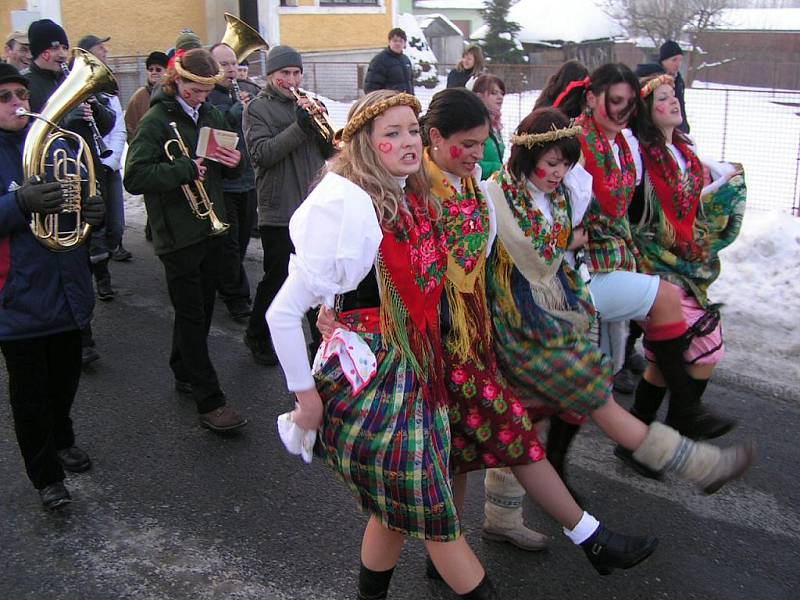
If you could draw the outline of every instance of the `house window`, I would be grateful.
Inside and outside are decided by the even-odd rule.
[[[319,0],[319,6],[337,7],[346,6],[379,6],[379,0]]]

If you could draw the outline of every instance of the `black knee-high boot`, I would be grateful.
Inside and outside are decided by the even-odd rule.
[[[465,594],[461,594],[459,597],[466,600],[497,600],[497,595],[493,585],[487,575],[484,575],[484,577],[477,587]]]
[[[656,357],[657,364],[667,384],[670,394],[669,409],[665,423],[687,437],[696,440],[711,439],[723,435],[735,427],[736,421],[718,416],[704,408],[700,401],[700,397],[686,369],[683,357],[685,346],[684,336],[671,339],[647,342]]]
[[[642,378],[637,387],[634,404],[629,411],[648,426],[656,419],[658,411],[666,394],[666,388],[656,386]],[[662,474],[640,463],[633,458],[632,452],[620,445],[616,445],[614,453],[617,457],[644,477],[658,480],[662,480]]]
[[[547,435],[546,448],[546,454],[547,458],[558,474],[573,497],[580,504],[582,503],[567,480],[565,470],[566,455],[572,442],[580,429],[580,425],[573,424],[562,420],[557,415],[550,418],[550,428]]]
[[[357,600],[382,600],[386,599],[394,568],[384,571],[372,571],[362,564],[360,568],[358,588]]]

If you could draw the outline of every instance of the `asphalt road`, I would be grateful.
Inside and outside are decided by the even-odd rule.
[[[117,299],[98,304],[94,326],[101,359],[85,372],[74,411],[79,444],[92,454],[94,469],[67,479],[76,502],[55,514],[46,513],[25,476],[14,437],[8,402],[0,403],[0,599],[20,599],[339,599],[354,598],[360,538],[365,521],[346,490],[321,462],[307,466],[284,452],[275,431],[275,417],[292,406],[279,369],[255,366],[241,340],[243,325],[230,320],[220,302],[210,341],[214,360],[230,402],[251,420],[240,436],[221,438],[199,427],[193,403],[175,393],[168,360],[172,320],[161,265],[138,229],[128,229],[125,242],[136,258],[130,263],[112,265]],[[526,520],[552,538],[548,552],[532,554],[481,539],[482,476],[472,475],[465,519],[465,533],[496,584],[500,598],[776,600],[800,598],[800,487],[797,476],[796,432],[800,429],[800,403],[762,396],[742,388],[711,386],[707,395],[710,405],[741,418],[742,426],[723,443],[752,436],[759,443],[760,459],[745,479],[708,498],[679,482],[655,483],[632,474],[613,458],[611,444],[592,426],[580,434],[570,464],[573,484],[586,497],[587,509],[613,529],[633,533],[654,533],[661,539],[659,549],[644,565],[601,578],[537,506],[526,505]],[[443,586],[424,580],[422,544],[409,542],[394,577],[391,599],[454,598]],[[261,265],[247,260],[254,284]],[[1,369],[0,388],[6,397],[6,370]]]

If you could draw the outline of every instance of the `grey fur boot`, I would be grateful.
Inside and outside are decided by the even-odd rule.
[[[703,442],[695,442],[681,435],[677,431],[658,422],[653,422],[650,426],[646,438],[633,454],[634,459],[656,471],[671,471],[681,478],[696,484],[707,494],[713,494],[728,482],[743,475],[753,462],[755,454],[755,448],[752,442],[726,448],[722,448]]]

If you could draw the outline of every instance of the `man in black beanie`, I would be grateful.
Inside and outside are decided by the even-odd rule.
[[[24,180],[22,154],[29,128],[29,117],[16,115],[19,109],[29,110],[28,81],[12,65],[0,64],[0,266],[0,324],[0,346],[8,373],[9,397],[17,440],[28,477],[39,492],[43,506],[48,509],[58,508],[72,500],[64,484],[64,471],[81,472],[91,468],[90,456],[77,446],[70,413],[78,389],[81,372],[81,329],[89,322],[94,305],[87,245],[83,244],[63,252],[54,252],[44,247],[33,235],[29,225],[32,214],[47,215],[59,212],[66,199],[61,184],[32,177]],[[93,226],[101,225],[104,215],[104,202],[99,196],[81,199],[83,221]],[[58,140],[52,147],[73,156],[70,145]]]
[[[302,58],[296,50],[288,46],[275,46],[269,50],[266,64],[267,86],[244,108],[243,127],[247,147],[255,170],[258,210],[259,230],[264,254],[263,261],[264,274],[257,288],[248,327],[243,338],[257,364],[270,366],[278,364],[265,319],[265,313],[288,275],[289,257],[294,251],[289,234],[289,220],[309,192],[309,187],[327,158],[333,154],[332,145],[315,132],[310,111],[312,107],[308,98],[295,99],[291,90],[300,87],[303,73]],[[314,317],[308,317],[313,338],[320,340]]]
[[[666,73],[674,77],[675,81],[675,92],[676,96],[679,100],[683,120],[678,129],[685,133],[689,134],[690,128],[687,119],[684,96],[685,88],[685,83],[680,72],[683,56],[683,52],[679,45],[673,40],[668,40],[661,45],[659,53],[659,63]]]
[[[66,78],[61,65],[66,64],[69,58],[69,41],[63,28],[50,19],[35,21],[29,26],[28,35],[33,61],[27,74],[31,92],[30,105],[33,112],[41,112],[45,104],[53,93]],[[116,118],[114,111],[108,106],[109,100],[101,94],[96,94],[68,113],[60,124],[64,128],[79,134],[86,142],[92,154],[95,170],[98,176],[102,176],[103,170],[100,158],[97,154],[90,122],[93,118],[101,136],[107,135],[113,128]],[[113,297],[108,266],[110,252],[90,256],[93,274],[97,285],[98,296],[105,301]],[[83,363],[87,364],[99,358],[91,332],[91,326],[87,325],[83,332]]]

